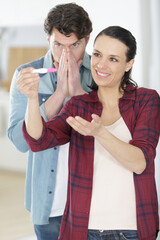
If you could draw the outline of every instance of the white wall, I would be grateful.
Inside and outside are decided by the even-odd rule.
[[[22,25],[18,26],[10,26],[4,27],[2,28],[6,30],[5,31],[1,40],[0,47],[0,53],[1,51],[0,58],[0,63],[1,61],[0,68],[0,79],[4,80],[8,79],[8,72],[9,64],[8,66],[9,53],[9,49],[12,47],[25,47],[29,46],[36,47],[48,47],[48,43],[46,40],[46,36],[44,32],[43,27],[42,25],[28,25],[20,26]]]

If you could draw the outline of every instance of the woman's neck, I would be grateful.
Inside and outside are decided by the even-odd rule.
[[[119,109],[119,98],[121,98],[123,94],[118,90],[120,89],[106,88],[98,88],[98,96],[101,103],[102,103],[103,109],[101,117],[102,124],[105,126],[111,125],[118,120],[121,116]]]
[[[102,87],[104,88],[98,88],[98,97],[103,106],[105,105],[109,106],[108,105],[111,107],[116,105],[117,103],[118,105],[119,99],[120,98],[121,98],[123,94],[123,92],[122,94],[119,90],[119,87],[118,89],[116,88],[106,88]]]

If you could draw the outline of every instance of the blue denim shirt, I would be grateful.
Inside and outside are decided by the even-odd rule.
[[[23,137],[22,132],[22,126],[24,119],[27,103],[27,97],[22,94],[17,88],[17,84],[16,83],[19,72],[22,68],[28,67],[41,68],[49,68],[53,67],[51,52],[50,49],[45,56],[39,59],[27,64],[25,64],[17,68],[14,74],[11,85],[10,92],[10,112],[9,117],[8,136],[18,150],[22,152],[28,152],[28,163],[26,175],[25,202],[25,207],[30,211],[31,215],[31,221],[35,224],[41,225],[42,224],[47,224],[51,210],[52,204],[54,197],[54,193],[56,176],[58,153],[59,148],[58,147],[46,150],[40,152],[34,153],[30,150],[26,142]],[[41,74],[41,77],[38,91],[39,93],[39,99],[41,114],[47,122],[47,118],[45,114],[44,104],[47,99],[53,94],[56,89],[57,83],[57,73],[51,74]],[[89,92],[90,90],[88,86],[91,82],[92,78],[90,70],[90,57],[86,52],[84,56],[83,62],[80,68],[81,82],[83,89]]]

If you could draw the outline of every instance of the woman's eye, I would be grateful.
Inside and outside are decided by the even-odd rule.
[[[100,55],[101,54],[94,52],[96,53],[93,53],[94,56],[99,57]]]
[[[116,62],[117,62],[119,61],[115,58],[111,58],[111,61]]]

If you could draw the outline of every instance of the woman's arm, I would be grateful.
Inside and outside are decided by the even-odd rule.
[[[143,153],[141,149],[130,144],[122,141],[113,135],[101,124],[101,120],[99,116],[92,114],[92,118],[93,118],[92,122],[89,122],[79,117],[74,117],[76,118],[68,117],[67,121],[70,125],[73,128],[81,134],[85,136],[89,135],[95,137],[104,148],[120,163],[129,170],[138,174],[142,173],[146,167],[146,161]]]
[[[38,93],[38,89],[40,78],[38,74],[32,73],[33,69],[34,68],[25,68],[20,71],[17,81],[17,87],[20,91],[22,93],[28,98],[27,105],[27,107],[25,117],[26,130],[29,135],[36,140],[39,139],[42,133],[43,127],[40,111],[39,104]]]
[[[40,112],[38,97],[38,93],[34,98],[28,98],[27,110],[26,111],[25,120],[26,130],[29,135],[36,140],[40,138],[42,134],[43,128],[42,120]]]
[[[128,143],[122,141],[110,133],[106,128],[102,127],[100,129],[95,136],[95,137],[104,148],[121,164],[125,167],[131,171],[137,173],[135,174],[140,174],[145,170],[146,166],[146,160],[144,155],[141,149]]]
[[[76,131],[83,135],[89,135],[95,137],[106,149],[110,154],[114,157],[124,166],[130,170],[138,174],[142,173],[148,165],[152,165],[156,154],[156,148],[158,143],[160,131],[160,98],[155,90],[141,88],[137,94],[136,107],[136,111],[138,111],[137,117],[134,121],[134,129],[132,133],[132,139],[128,144],[122,141],[111,134],[101,123],[101,118],[93,113],[92,116],[93,119],[91,123],[79,117],[72,118],[68,118],[67,121]]]

